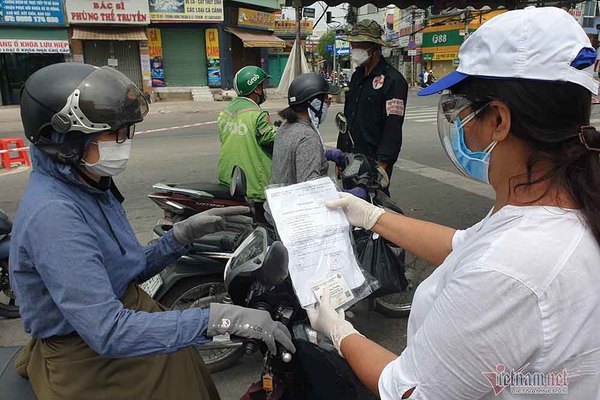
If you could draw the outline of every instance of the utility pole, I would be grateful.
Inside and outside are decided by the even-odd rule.
[[[301,73],[301,23],[302,5],[301,0],[294,0],[294,4],[296,12],[296,38],[295,57],[294,74],[297,78]]]
[[[337,30],[334,30],[333,52],[333,85],[337,84],[337,78],[336,71],[337,73],[336,63],[337,43]]]
[[[470,14],[469,16],[469,12],[468,8],[465,12],[465,27],[464,32],[465,32],[464,36],[464,40],[466,40],[468,38],[469,34],[469,20]]]
[[[411,86],[415,86],[415,58],[414,51],[416,51],[416,46],[414,50],[410,48],[414,46],[415,42],[415,18],[416,10],[413,8],[411,12],[411,25],[412,25],[411,29],[410,40],[411,46],[409,46],[409,51],[411,52]]]

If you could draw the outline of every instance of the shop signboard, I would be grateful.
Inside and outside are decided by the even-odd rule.
[[[60,40],[16,39],[2,39],[0,36],[0,53],[57,53],[66,54],[70,53],[69,44],[68,40]]]
[[[21,24],[47,26],[60,26],[65,25],[65,21],[63,13],[63,9],[61,0],[0,0],[0,25],[6,25]]]
[[[303,16],[306,18],[315,18],[315,13],[316,9],[314,8],[304,7],[303,10]]]
[[[210,28],[205,30],[205,36],[207,63],[208,85],[210,87],[221,87],[220,55],[219,50],[219,39],[218,30],[215,28]]]
[[[296,34],[296,20],[275,20],[275,27],[274,34],[279,37],[286,38],[294,38]],[[301,36],[305,37],[312,33],[313,27],[313,20],[301,20]]]
[[[224,19],[223,0],[149,0],[150,17],[153,22],[222,22]]]
[[[150,23],[148,2],[145,0],[66,0],[65,5],[67,17],[69,23],[79,25],[104,24],[133,25],[146,25]]]
[[[453,60],[458,58],[458,53],[456,52],[449,52],[445,53],[434,53],[433,56],[432,60],[435,61],[444,61]]]
[[[239,8],[238,17],[238,26],[240,27],[256,29],[267,30],[274,30],[275,26],[275,14],[254,10],[243,8]]]
[[[152,87],[161,87],[165,86],[163,59],[162,45],[160,29],[156,28],[147,28],[148,46],[150,63]]]
[[[462,44],[464,40],[464,36],[460,36],[460,30],[456,29],[457,30],[453,30],[434,32],[429,32],[423,33],[423,47],[431,47],[454,46],[458,46]]]

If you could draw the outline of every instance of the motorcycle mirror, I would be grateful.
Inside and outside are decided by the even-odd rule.
[[[270,286],[279,284],[287,278],[288,274],[288,253],[286,248],[281,241],[275,241],[269,248],[265,256],[262,267],[257,272],[257,279],[262,283]]]
[[[344,114],[340,112],[336,114],[335,121],[335,122],[339,132],[342,134],[346,134],[347,132],[347,120]]]
[[[246,176],[244,172],[241,167],[235,166],[232,172],[230,188],[230,195],[233,197],[246,197],[247,183]]]

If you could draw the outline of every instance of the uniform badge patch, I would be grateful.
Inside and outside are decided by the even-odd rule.
[[[404,102],[402,99],[398,99],[392,98],[394,99],[387,100],[386,103],[386,110],[387,116],[393,115],[404,116]]]
[[[384,75],[379,75],[374,78],[372,82],[373,89],[377,90],[378,89],[382,88],[384,83],[385,77]]]

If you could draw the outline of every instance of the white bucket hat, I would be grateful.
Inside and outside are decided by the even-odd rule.
[[[465,40],[459,50],[459,65],[457,70],[419,92],[419,96],[425,96],[450,88],[470,76],[494,79],[512,78],[534,80],[571,82],[583,86],[593,94],[598,94],[598,83],[592,75],[596,52],[586,34],[573,17],[564,10],[554,7],[528,7],[521,10],[510,11],[496,16],[484,24]]]

